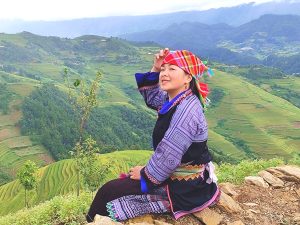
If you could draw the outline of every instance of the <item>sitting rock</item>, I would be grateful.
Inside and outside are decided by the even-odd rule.
[[[89,225],[122,225],[122,223],[116,222],[112,220],[111,219],[110,217],[102,216],[101,216],[97,214],[94,218],[94,222],[86,224]]]
[[[128,224],[131,225],[145,225],[154,224],[154,220],[152,216],[148,214],[146,215],[144,215],[139,217],[133,218],[128,220]]]
[[[261,171],[257,174],[264,179],[267,183],[276,188],[279,188],[284,187],[284,182],[280,179],[274,176],[270,173],[266,171]]]
[[[245,183],[258,186],[260,187],[267,188],[269,187],[268,183],[266,183],[262,177],[256,176],[247,176],[249,177],[245,177]]]
[[[218,207],[222,210],[228,213],[234,213],[241,212],[242,210],[242,209],[239,205],[239,204],[234,201],[230,196],[222,192],[220,198],[219,202],[217,203],[217,207]]]
[[[300,168],[295,166],[290,166],[287,165],[283,166],[273,167],[266,170],[275,176],[283,180],[288,181],[300,183]]]
[[[208,208],[205,209],[199,212],[193,213],[197,218],[205,224],[208,225],[219,225],[223,218],[224,217],[214,211]]]
[[[222,183],[219,185],[221,190],[223,191],[221,192],[223,192],[230,196],[237,196],[238,194],[234,189],[234,185],[230,183],[226,182],[227,183]]]

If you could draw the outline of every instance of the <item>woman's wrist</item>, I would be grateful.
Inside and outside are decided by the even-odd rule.
[[[154,66],[153,66],[151,70],[151,72],[160,72],[160,68],[158,68]]]

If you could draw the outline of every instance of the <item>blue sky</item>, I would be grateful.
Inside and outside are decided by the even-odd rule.
[[[146,0],[70,0],[5,0],[0,2],[0,19],[11,19],[34,20],[60,20],[78,18],[101,17],[110,16],[133,15],[141,15],[166,13],[179,11],[200,10],[204,10],[212,8],[226,7],[233,6],[244,3],[254,2],[257,4],[273,1],[281,1],[279,0],[221,0]]]

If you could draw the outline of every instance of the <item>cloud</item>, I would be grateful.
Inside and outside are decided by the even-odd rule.
[[[70,0],[10,0],[6,1],[2,1],[0,7],[0,18],[12,19],[35,20],[57,20],[78,18],[91,17],[119,16],[124,15],[134,15],[157,14],[179,11],[198,10],[203,10],[211,8],[216,8],[229,6],[233,6],[239,4],[253,2],[253,0],[242,0],[238,1],[232,0],[225,0],[221,1],[217,0],[162,0],[164,1],[156,0],[104,0],[76,0],[78,1]],[[272,1],[273,0],[257,0],[254,2],[259,3]]]

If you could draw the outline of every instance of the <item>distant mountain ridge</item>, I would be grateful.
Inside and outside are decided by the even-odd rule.
[[[300,58],[300,16],[294,15],[274,15],[268,14],[250,22],[237,27],[230,26],[226,24],[221,24],[209,25],[196,22],[186,22],[179,24],[175,23],[164,29],[160,30],[154,30],[124,35],[120,37],[133,41],[152,41],[174,49],[188,49],[197,53],[203,57],[208,58],[228,64],[239,64],[243,65],[260,64],[271,66],[275,66],[289,73],[295,73],[300,72],[300,66],[295,60]],[[278,58],[285,59],[286,63],[282,64]]]
[[[31,22],[21,21],[0,21],[0,32],[11,33],[16,33],[24,31],[46,36],[75,37],[91,34],[103,36],[116,36],[136,32],[140,32],[153,29],[163,29],[174,23],[193,22],[198,22],[208,24],[212,24],[225,23],[234,26],[238,26],[260,17],[265,14],[276,14],[280,15],[285,14],[291,14],[300,15],[300,2],[290,1],[282,1],[280,2],[271,2],[260,4],[249,3],[231,7],[225,7],[200,11],[187,11],[172,13],[155,15],[137,16],[120,16],[97,18],[89,18],[50,22],[44,21]]]

